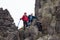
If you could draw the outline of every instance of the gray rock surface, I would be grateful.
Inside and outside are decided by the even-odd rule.
[[[19,33],[17,27],[15,25],[14,21],[9,12],[7,9],[3,10],[3,8],[0,8],[0,40],[20,40],[19,35]]]
[[[60,37],[56,35],[47,35],[42,37],[41,37],[38,39],[36,40],[60,40]]]
[[[36,0],[35,7],[35,13],[38,19],[37,21],[40,21],[42,24],[44,32],[45,31],[47,31],[47,33],[51,34],[51,35],[56,33],[56,32],[60,33],[60,24],[59,26],[60,22],[60,0]],[[39,8],[39,6],[40,6],[40,7]],[[45,29],[47,30],[44,30]]]
[[[38,35],[38,30],[35,26],[31,26],[28,28],[25,29],[27,30],[19,30],[20,34],[20,39],[23,40],[24,40],[24,36],[25,38],[25,40],[36,40],[36,39]]]
[[[35,15],[38,19],[36,21],[40,21],[42,23],[42,26],[43,28],[42,28],[44,30],[45,33],[49,34],[49,38],[47,37],[48,39],[46,39],[46,40],[60,40],[58,37],[60,37],[60,36],[57,36],[58,34],[60,34],[60,0],[37,0],[35,1]],[[43,37],[40,37],[38,40],[45,40],[45,39],[44,39],[47,35],[44,38]],[[56,35],[55,37],[51,35]],[[50,37],[51,37],[51,38]],[[50,39],[49,39],[50,38]]]

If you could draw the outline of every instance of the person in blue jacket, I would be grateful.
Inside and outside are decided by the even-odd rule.
[[[37,17],[33,16],[33,12],[32,14],[28,16],[29,21],[28,24],[29,25],[31,25],[34,19],[37,19],[35,18]]]

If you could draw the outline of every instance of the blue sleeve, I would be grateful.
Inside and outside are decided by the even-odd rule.
[[[37,19],[37,17],[35,16],[32,17],[35,19]]]

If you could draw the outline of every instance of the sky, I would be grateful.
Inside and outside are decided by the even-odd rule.
[[[16,25],[16,27],[17,25],[19,30],[22,26],[23,28],[23,21],[21,20],[20,19],[24,13],[25,12],[27,12],[27,16],[28,15],[32,13],[34,14],[35,2],[35,0],[0,0],[0,9],[2,7],[4,9],[8,9],[10,13],[13,18]],[[18,22],[19,23],[19,27],[18,24]],[[19,22],[20,21],[20,24]]]

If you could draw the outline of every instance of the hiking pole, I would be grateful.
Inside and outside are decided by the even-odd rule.
[[[19,21],[17,26],[19,26],[20,23],[20,19]]]

